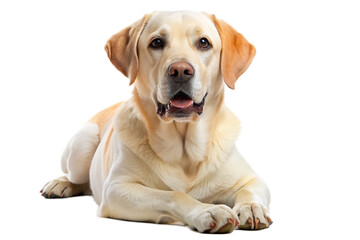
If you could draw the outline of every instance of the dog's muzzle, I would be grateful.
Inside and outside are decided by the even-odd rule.
[[[168,66],[167,78],[169,82],[170,91],[174,94],[170,99],[168,103],[164,104],[160,102],[157,103],[157,113],[160,118],[167,117],[184,118],[188,118],[192,116],[197,116],[202,114],[205,101],[206,95],[205,95],[200,103],[195,103],[190,95],[192,91],[192,81],[194,77],[195,73],[194,67],[190,64],[186,62],[174,62]]]
[[[205,94],[205,95],[200,103],[195,103],[192,99],[192,98],[182,91],[178,91],[170,100],[168,104],[163,104],[159,102],[157,104],[157,114],[161,117],[165,116],[165,115],[177,118],[182,118],[191,116],[193,114],[201,115],[203,111],[203,108],[207,94]]]

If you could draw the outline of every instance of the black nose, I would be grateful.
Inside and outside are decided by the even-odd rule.
[[[193,76],[195,71],[193,67],[188,63],[184,62],[175,62],[170,65],[169,68],[168,72],[171,79],[175,81],[177,83],[185,83],[189,81]]]

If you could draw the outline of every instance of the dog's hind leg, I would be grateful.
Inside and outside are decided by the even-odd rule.
[[[48,182],[41,191],[42,195],[47,198],[68,197],[79,195],[87,195],[91,194],[89,182],[89,172],[92,159],[100,141],[99,134],[99,126],[95,123],[87,123],[82,129],[73,136],[66,147],[62,157],[61,164],[62,170],[67,175]]]
[[[61,165],[63,172],[67,174],[69,181],[75,184],[83,184],[89,182],[89,173],[91,162],[100,141],[99,134],[99,126],[95,123],[88,123],[73,136],[66,147],[61,160]]]
[[[77,196],[84,195],[91,195],[91,191],[90,188],[89,183],[81,184],[75,184],[70,182],[66,176],[62,176],[47,183],[40,192],[44,198],[61,198]]]

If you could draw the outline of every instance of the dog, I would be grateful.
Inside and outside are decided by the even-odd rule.
[[[258,230],[269,227],[272,221],[269,215],[270,194],[267,186],[240,155],[235,145],[240,127],[239,119],[224,105],[224,90],[226,86],[234,90],[236,80],[247,70],[255,54],[255,48],[244,37],[228,24],[212,15],[185,11],[177,12],[156,12],[146,15],[138,21],[111,37],[105,45],[105,50],[112,64],[130,80],[130,85],[134,84],[133,95],[128,101],[118,103],[96,114],[71,139],[66,147],[61,160],[61,168],[66,175],[49,182],[41,190],[42,196],[49,198],[62,198],[80,195],[92,195],[98,206],[98,216],[133,221],[142,221],[158,223],[181,223],[199,232],[216,233],[228,233],[236,229]]]

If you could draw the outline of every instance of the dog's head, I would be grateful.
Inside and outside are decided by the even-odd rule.
[[[154,104],[154,110],[162,120],[190,121],[198,118],[206,108],[207,99],[221,98],[223,90],[223,80],[229,88],[234,89],[236,80],[249,66],[255,54],[255,49],[244,37],[225,22],[217,19],[214,15],[190,12],[158,12],[151,15],[146,15],[139,21],[121,31],[109,39],[105,47],[108,57],[117,69],[130,79],[130,84],[135,84],[141,98],[151,99]]]

